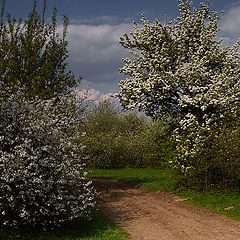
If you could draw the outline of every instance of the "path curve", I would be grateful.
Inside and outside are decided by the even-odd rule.
[[[240,240],[240,221],[235,221],[226,217],[184,204],[183,199],[180,198],[167,193],[159,192],[151,192],[146,189],[116,181],[104,180],[97,180],[96,185],[97,189],[100,191],[99,200],[99,207],[103,209],[106,214],[110,217],[130,234],[132,240]]]

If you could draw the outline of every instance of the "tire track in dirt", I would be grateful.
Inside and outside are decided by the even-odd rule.
[[[97,180],[95,184],[100,193],[99,198],[99,207],[103,209],[105,213],[129,233],[132,240],[240,240],[240,222],[228,218],[221,215],[215,214],[203,209],[196,208],[183,203],[182,199],[168,193],[156,192],[151,192],[145,189],[128,184],[110,180]]]

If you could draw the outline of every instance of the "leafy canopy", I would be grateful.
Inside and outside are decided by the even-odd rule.
[[[25,94],[29,99],[37,95],[43,99],[48,99],[58,94],[67,93],[72,87],[76,86],[77,82],[72,73],[67,70],[67,64],[66,59],[68,58],[67,43],[66,37],[68,21],[67,17],[63,18],[62,32],[60,35],[57,23],[57,12],[54,8],[50,22],[45,22],[46,4],[46,0],[44,3],[42,13],[37,12],[36,2],[34,2],[33,7],[26,20],[21,19],[17,20],[13,18],[9,15],[5,16],[5,0],[0,5],[1,9],[0,28],[0,68],[1,84],[12,89],[11,91],[16,91],[20,87],[24,90]]]

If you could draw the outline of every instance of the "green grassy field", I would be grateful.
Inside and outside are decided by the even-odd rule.
[[[66,225],[59,229],[52,232],[41,233],[37,232],[32,232],[27,230],[23,231],[12,231],[8,229],[0,229],[0,239],[3,240],[128,240],[129,238],[127,233],[122,230],[113,223],[103,215],[100,211],[96,211],[93,216],[92,222],[82,222],[78,221],[72,222]]]
[[[102,169],[95,169],[89,174],[93,178],[118,179],[119,180],[137,184],[138,185],[145,187],[152,191],[170,191],[176,194],[190,199],[185,202],[193,205],[211,210],[211,211],[223,214],[234,219],[240,220],[240,192],[226,191],[219,191],[199,192],[191,190],[178,187],[176,181],[176,176],[173,171],[169,170],[157,169],[145,168],[147,169],[135,169],[126,168],[122,169],[114,169],[110,170]]]

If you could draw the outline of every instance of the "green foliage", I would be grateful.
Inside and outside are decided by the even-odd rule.
[[[198,153],[194,158],[190,159],[188,165],[192,164],[192,168],[187,171],[183,177],[182,184],[189,187],[200,189],[225,188],[231,188],[233,189],[240,188],[240,178],[239,174],[240,168],[239,156],[240,150],[240,130],[239,121],[235,121],[234,124],[226,128],[221,129],[217,134],[212,133],[212,137],[207,141],[206,141],[204,146]]]
[[[9,87],[12,93],[16,91],[20,88],[24,89],[25,96],[31,98],[37,95],[38,96],[44,99],[48,99],[59,94],[68,92],[70,88],[76,86],[77,82],[72,73],[67,70],[67,65],[66,60],[68,56],[66,36],[67,30],[68,19],[64,16],[62,34],[59,34],[57,30],[57,13],[55,8],[53,11],[51,21],[47,24],[44,19],[46,8],[46,1],[44,1],[44,6],[41,14],[38,12],[35,3],[27,19],[23,20],[23,19],[16,20],[9,15],[6,18],[4,9],[5,1],[0,4],[1,11],[0,34],[0,77],[1,75],[0,84],[4,84],[4,87]]]
[[[131,167],[154,166],[162,166],[173,157],[175,151],[174,146],[169,139],[168,124],[161,121],[152,122],[144,117],[133,112],[123,113],[118,112],[109,102],[104,102],[98,106],[87,116],[84,127],[86,132],[86,134],[83,140],[86,146],[85,151],[89,158],[89,165],[92,167],[108,168],[117,167]]]

